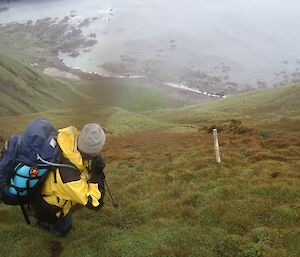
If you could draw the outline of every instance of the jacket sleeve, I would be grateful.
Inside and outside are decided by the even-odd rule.
[[[80,175],[81,173],[69,168],[60,168],[59,171],[59,176],[53,180],[57,180],[57,183],[61,183],[64,185],[61,187],[57,187],[57,192],[56,190],[57,197],[63,199],[72,201],[83,205],[90,209],[97,210],[101,208],[103,204],[103,198],[105,193],[103,189],[102,190],[104,183],[102,174],[92,174],[91,179],[88,181]]]

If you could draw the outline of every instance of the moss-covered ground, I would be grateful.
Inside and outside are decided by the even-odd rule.
[[[17,116],[2,116],[0,120],[1,136],[6,139],[11,133],[21,133],[27,123],[35,117],[42,116],[51,120],[57,128],[72,125],[80,127],[87,122],[93,121],[102,124],[107,133],[107,143],[103,151],[103,156],[106,162],[106,175],[113,194],[119,204],[119,208],[114,208],[106,197],[103,209],[99,213],[82,208],[74,211],[73,227],[69,235],[63,238],[58,238],[37,227],[32,217],[33,226],[25,225],[20,208],[0,204],[0,242],[1,256],[100,256],[123,257],[144,256],[263,257],[298,257],[300,250],[300,114],[299,108],[300,89],[298,85],[269,90],[258,91],[224,100],[204,106],[178,107],[178,103],[146,90],[134,89],[113,99],[123,99],[116,104],[109,104],[97,97],[98,102],[88,105]],[[218,127],[222,162],[221,171],[216,168],[213,144],[211,131],[213,127]]]

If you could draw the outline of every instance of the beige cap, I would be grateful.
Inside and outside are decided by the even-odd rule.
[[[78,149],[78,150],[87,154],[95,155],[98,154],[103,147],[106,139],[105,134],[103,130],[99,124],[95,123],[87,123],[79,133],[77,141]]]

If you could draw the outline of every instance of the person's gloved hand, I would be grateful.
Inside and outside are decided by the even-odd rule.
[[[101,156],[97,156],[92,159],[91,168],[91,172],[97,176],[95,177],[101,178],[99,179],[104,180],[105,178],[104,172],[105,164]]]
[[[99,172],[103,172],[103,171],[105,167],[105,163],[100,155],[95,157],[92,160],[92,162],[91,167],[92,171]]]
[[[105,195],[105,177],[104,172],[105,164],[101,156],[97,156],[92,159],[91,168],[91,177],[90,182],[92,183],[96,183],[98,184],[98,188],[101,193],[101,198],[99,201],[99,209],[102,207],[104,202],[103,202]]]

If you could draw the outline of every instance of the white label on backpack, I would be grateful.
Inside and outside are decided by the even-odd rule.
[[[49,143],[52,148],[55,148],[57,144],[56,140],[52,138],[50,142],[51,143]]]

